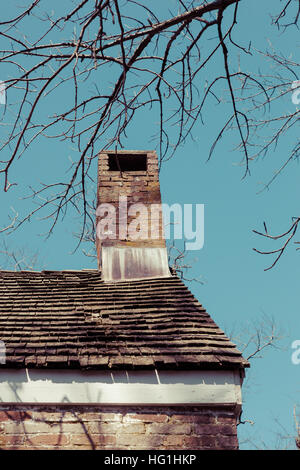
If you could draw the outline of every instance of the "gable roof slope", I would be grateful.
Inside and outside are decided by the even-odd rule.
[[[176,276],[162,278],[110,283],[104,282],[98,270],[83,270],[79,271],[66,271],[18,272],[0,271],[0,339],[4,342],[6,350],[6,363],[0,367],[31,367],[117,369],[241,369],[250,365],[213,320],[180,279]]]

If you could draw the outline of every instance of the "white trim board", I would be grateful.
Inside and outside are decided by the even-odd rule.
[[[240,407],[242,402],[241,393],[241,379],[238,371],[113,371],[82,371],[74,370],[8,369],[2,368],[0,372],[0,403],[47,404],[85,404],[118,405],[153,405],[157,406],[172,405],[183,405],[188,406],[199,405],[222,406],[227,405]]]

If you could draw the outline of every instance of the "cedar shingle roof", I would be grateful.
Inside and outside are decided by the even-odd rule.
[[[181,280],[177,277],[110,283],[104,283],[98,271],[91,270],[73,271],[14,272],[0,271],[0,340],[4,341],[6,346],[6,364],[0,367],[35,367],[126,368],[143,369],[147,368],[184,369],[229,369],[247,367],[248,363],[243,358],[240,353],[213,321],[202,306],[193,296]]]

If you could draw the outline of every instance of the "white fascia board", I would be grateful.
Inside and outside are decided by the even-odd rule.
[[[187,406],[200,405],[221,406],[219,405],[241,406],[241,379],[238,371],[117,371],[113,372],[105,371],[92,371],[24,369],[20,370],[12,369],[0,369],[0,403],[47,404],[85,404],[118,405],[154,405],[158,406],[171,405],[183,405]]]

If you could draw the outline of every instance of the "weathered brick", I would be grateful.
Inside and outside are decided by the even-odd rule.
[[[183,441],[183,437],[182,436],[178,436],[170,435],[168,436],[166,436],[163,441],[163,445],[168,447],[172,446],[173,447],[178,447],[182,448]]]
[[[6,423],[1,423],[0,426],[0,433],[3,434],[3,433],[8,434],[16,434],[14,435],[20,434],[24,434],[24,430],[25,426],[24,423],[18,421],[12,422],[14,421],[9,421]]]
[[[127,434],[144,433],[145,429],[145,428],[144,424],[140,423],[131,423],[133,424],[122,425],[119,429],[121,432]]]
[[[220,449],[237,449],[238,447],[238,441],[236,436],[219,436],[217,439],[217,444]]]
[[[85,413],[79,415],[81,420],[84,421],[99,421],[104,423],[109,422],[121,422],[123,417],[123,413]]]
[[[164,423],[168,421],[168,417],[167,415],[159,414],[128,414],[124,416],[123,421],[125,423],[127,422],[142,421],[146,423],[153,423],[151,422],[158,423]]]
[[[216,417],[216,421],[221,424],[231,424],[232,422],[232,416],[228,415],[221,415],[223,416],[219,415]]]
[[[183,439],[183,448],[190,449],[201,449],[202,447],[202,443],[201,436],[184,436]]]
[[[156,423],[154,424],[150,424],[146,426],[147,433],[152,434],[190,434],[191,430],[191,425],[189,424],[178,424],[160,423]]]
[[[115,435],[92,435],[91,437],[93,441],[96,446],[110,445],[111,446],[116,445],[116,441],[117,439]]]
[[[88,432],[89,420],[88,422],[82,421],[81,420],[76,422],[70,423],[61,423],[60,428],[61,432],[65,433],[80,434],[84,434]],[[94,423],[95,428],[98,424],[98,422]],[[57,430],[57,427],[54,429]]]
[[[63,430],[62,429],[62,424],[60,423],[49,423],[41,421],[25,421],[25,422],[18,426],[18,432],[32,434],[37,433],[41,434],[42,433],[54,433],[52,434],[58,433]],[[9,432],[7,428],[6,430],[8,432]]]
[[[105,423],[98,422],[96,423],[88,423],[87,426],[88,430],[90,433],[101,434],[112,434],[117,433],[121,428],[122,430],[122,426],[119,422],[115,422]]]
[[[196,434],[203,435],[216,435],[220,433],[221,427],[220,425],[216,424],[200,424],[198,423],[193,426],[193,429]]]
[[[219,430],[220,434],[225,435],[236,435],[236,425],[232,424],[232,425],[227,424],[229,425],[219,425]]]
[[[39,450],[31,446],[29,446],[21,444],[19,445],[9,445],[5,447],[5,449],[2,448],[1,450],[33,450]],[[44,450],[44,447],[43,448]]]
[[[206,448],[215,448],[216,446],[216,438],[217,437],[213,436],[203,435],[205,436],[201,436],[201,446],[205,447]]]
[[[25,438],[24,442],[29,443],[34,446],[42,445],[49,446],[49,445],[56,446],[62,446],[67,445],[69,440],[69,436],[60,434],[60,435],[55,434],[29,435],[25,434]]]
[[[0,412],[4,413],[0,425],[0,449],[7,449],[116,449],[171,449],[237,449],[236,422],[234,415],[221,409],[211,410],[188,407],[179,412],[177,408],[129,407],[118,408],[113,406],[104,408],[100,407],[89,408],[73,406],[73,410],[61,409],[55,405],[39,409],[27,407],[23,410],[17,411],[0,406]],[[9,415],[12,419],[4,419]]]
[[[64,422],[76,422],[78,421],[78,417],[76,413],[70,412],[52,412],[54,411],[44,412],[32,411],[31,414],[32,419],[36,421],[42,421],[51,423],[51,422],[55,423],[55,422],[59,423]]]
[[[70,438],[70,445],[85,446],[92,448],[93,446],[91,437],[87,434],[78,434],[76,435],[71,435]]]
[[[9,420],[20,421],[25,419],[27,419],[25,418],[30,416],[28,414],[17,411],[0,411],[0,423],[4,421],[11,421]]]
[[[24,440],[24,436],[22,435],[0,435],[0,448],[3,447],[20,444],[22,444]]]
[[[197,414],[193,415],[187,414],[175,414],[170,418],[170,422],[182,422],[191,423],[210,424],[214,424],[216,421],[216,417],[214,416],[202,414]]]
[[[89,446],[93,448],[97,446],[110,445],[115,445],[116,443],[116,436],[112,435],[103,435],[88,434],[84,435],[71,435],[70,438],[70,445],[85,446]]]
[[[156,436],[154,435],[148,436],[136,434],[127,434],[123,435],[119,435],[117,441],[118,445],[122,445],[129,446],[134,449],[139,449],[140,446],[145,446],[149,448],[159,448],[163,441],[164,436]]]

